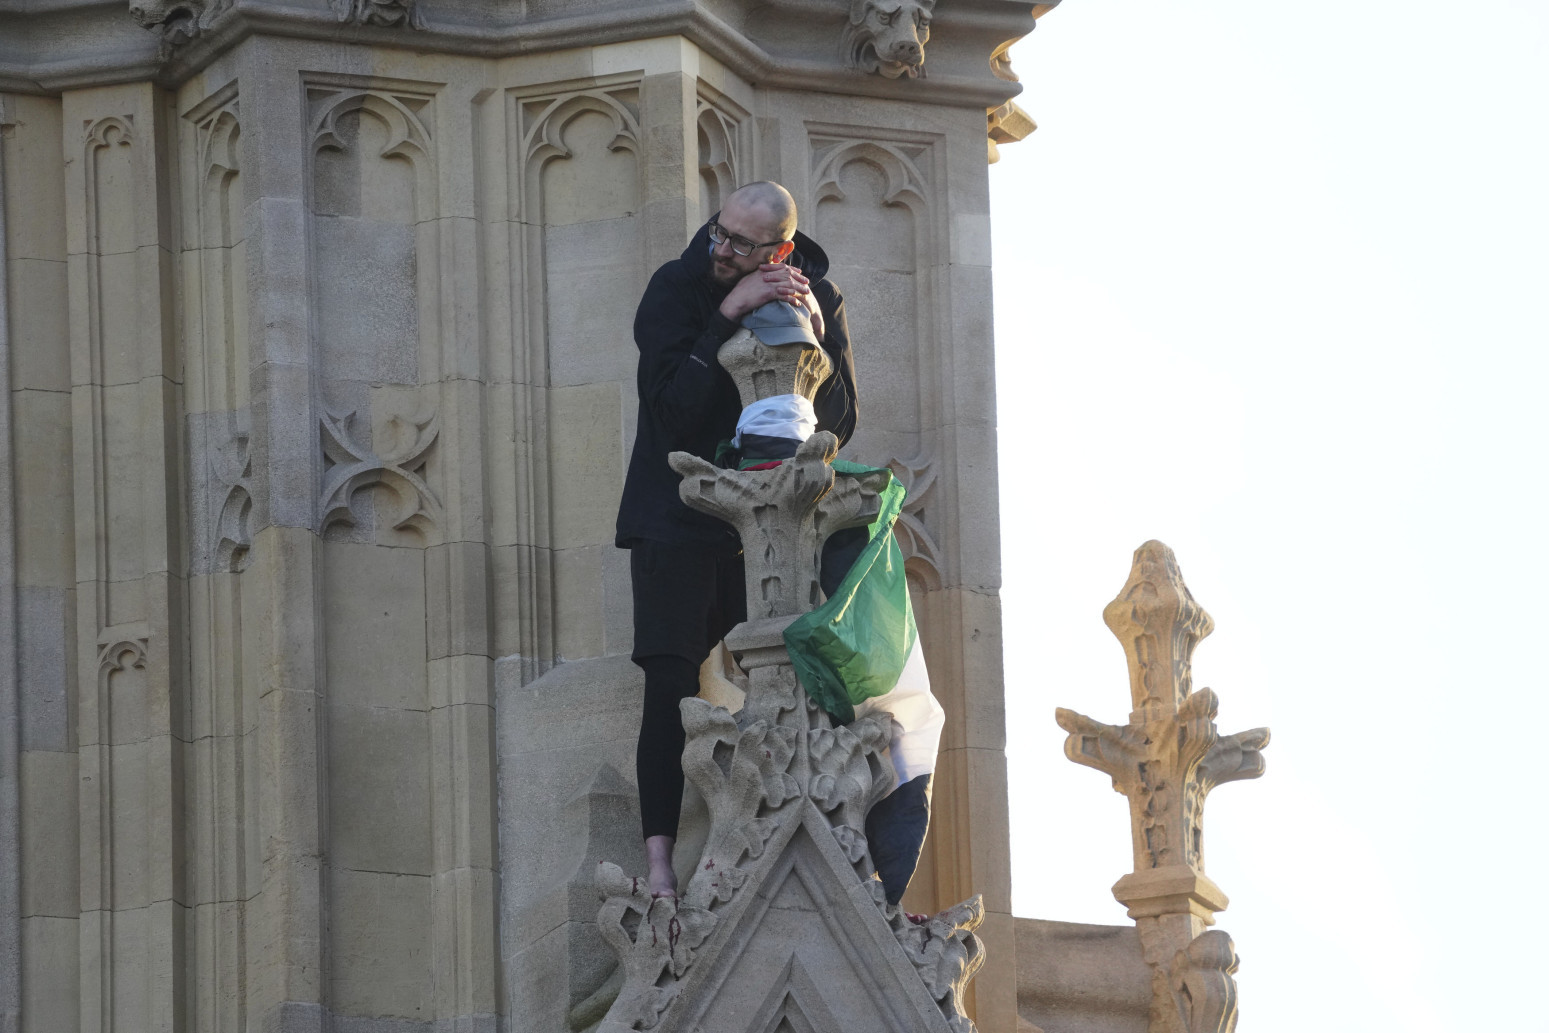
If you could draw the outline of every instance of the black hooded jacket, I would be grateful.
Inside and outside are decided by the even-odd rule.
[[[737,544],[737,532],[722,520],[686,507],[678,495],[679,475],[668,466],[667,455],[674,451],[686,451],[713,462],[718,444],[733,437],[742,406],[734,382],[716,360],[717,350],[739,327],[718,312],[728,290],[712,281],[708,224],[699,229],[679,259],[664,264],[653,275],[637,310],[633,333],[640,352],[637,379],[639,406],[636,437],[617,518],[616,545],[626,549],[639,539],[671,543]],[[794,252],[785,260],[807,276],[824,318],[823,346],[835,368],[813,399],[819,429],[833,432],[844,445],[856,426],[856,395],[854,366],[843,299],[838,289],[824,278],[830,261],[818,244],[797,231]]]

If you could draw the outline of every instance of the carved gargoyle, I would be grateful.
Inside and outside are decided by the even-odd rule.
[[[172,49],[185,44],[200,34],[207,5],[206,0],[130,0],[129,13],[145,29],[159,32],[161,40],[160,52],[163,59],[170,55]]]
[[[930,22],[935,0],[851,0],[849,19],[841,42],[848,66],[889,78],[924,76],[924,47],[930,36]]]
[[[361,26],[424,28],[424,20],[414,0],[332,0],[335,13],[339,21]]]

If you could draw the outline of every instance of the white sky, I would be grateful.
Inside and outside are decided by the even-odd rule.
[[[1222,733],[1270,725],[1266,776],[1217,788],[1205,812],[1207,871],[1234,901],[1218,922],[1238,944],[1243,1033],[1371,1031],[1549,1031],[1540,985],[1549,956],[1537,919],[1549,845],[1542,777],[1549,751],[1545,450],[1549,359],[1549,5],[1528,0],[1349,0],[1317,6],[1231,1],[1067,0],[1012,52],[1038,131],[992,166],[1007,684],[1017,914],[1115,925],[1127,921],[1109,888],[1131,865],[1126,804],[1101,773],[1064,760],[1056,705],[1121,724],[1130,709],[1123,655],[1100,615],[1127,577],[1132,549],[1151,537],[1173,546],[1194,596],[1216,619],[1216,633],[1196,651],[1195,683],[1220,693]]]

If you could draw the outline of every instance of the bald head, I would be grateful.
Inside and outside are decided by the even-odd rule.
[[[797,220],[796,204],[791,194],[780,184],[769,181],[755,181],[740,187],[727,198],[724,209],[737,209],[755,217],[768,225],[773,234],[769,239],[790,240],[796,230]]]

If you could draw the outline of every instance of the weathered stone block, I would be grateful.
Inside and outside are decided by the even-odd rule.
[[[107,747],[109,771],[105,773],[114,791],[104,802],[108,809],[108,823],[100,840],[88,829],[82,847],[96,857],[111,858],[110,897],[108,901],[115,910],[145,908],[153,901],[151,864],[153,846],[151,838],[171,831],[154,823],[151,780],[155,775],[150,741],[145,740]]]
[[[1151,973],[1143,958],[1137,930],[1132,926],[1107,926],[1018,918],[1014,920],[1016,938],[1018,1015],[1048,1033],[1146,1033],[1151,999]]]
[[[608,655],[630,654],[633,647],[633,605],[629,550],[606,545],[601,547],[602,575],[604,653]]]
[[[332,860],[341,867],[383,872],[425,875],[431,874],[430,745],[428,712],[338,703],[330,705],[328,726],[330,843]]]
[[[274,525],[311,530],[317,526],[319,470],[318,415],[314,406],[310,367],[305,364],[259,362],[252,368],[251,451],[253,458],[254,511],[252,519],[255,529]]]
[[[251,325],[255,331],[250,343],[253,365],[264,363],[303,364],[310,362],[310,345],[306,213],[299,200],[256,192],[247,216]],[[270,167],[272,163],[262,163],[260,170]],[[293,111],[287,114],[294,121]]]
[[[82,952],[79,937],[80,922],[76,918],[30,917],[21,921],[21,1033],[57,1033],[80,1028],[80,969]]]
[[[331,995],[335,1015],[427,1021],[434,1017],[428,931],[431,927],[430,878],[337,868],[330,870],[329,929],[331,941]]]
[[[64,393],[24,390],[12,393],[12,419],[17,430],[13,472],[15,493],[24,503],[16,508],[17,584],[73,589],[76,579],[74,546],[75,518],[73,487],[71,418],[72,396]]]
[[[166,987],[157,985],[158,972],[153,959],[154,934],[152,913],[147,905],[114,908],[111,912],[97,912],[95,918],[108,926],[103,957],[89,960],[89,953],[82,958],[83,980],[99,973],[103,976],[104,1003],[110,1011],[112,1026],[152,1029],[153,1010],[165,1000]],[[91,922],[82,922],[82,939],[94,945],[105,941],[90,936]]]
[[[41,916],[73,919],[80,913],[79,856],[79,810],[77,804],[78,764],[74,753],[23,751],[20,758],[21,917],[25,919]]]
[[[418,382],[418,328],[414,234],[413,226],[342,216],[314,218],[313,225],[319,271],[314,276],[321,367],[326,377],[337,379],[407,384]]]
[[[488,548],[481,542],[451,542],[426,549],[424,555],[427,614],[427,658],[432,659],[469,654],[489,656],[488,620],[491,608]]]
[[[555,642],[558,656],[566,661],[597,657],[604,653],[602,550],[611,549],[611,544],[559,550],[554,555],[554,576]]]
[[[498,80],[509,89],[517,90],[524,94],[532,91],[527,88],[552,84],[588,80],[593,76],[593,47],[576,47],[526,55],[504,61],[497,72]]]
[[[552,545],[557,550],[612,541],[623,477],[619,397],[620,387],[617,382],[553,389],[550,404],[552,483]]]
[[[5,96],[3,114],[8,129],[0,137],[0,157],[6,170],[3,202],[6,213],[7,249],[11,258],[62,262],[65,258],[65,190],[62,107],[59,98],[11,93]]]
[[[567,985],[570,977],[568,956],[566,948],[571,930],[563,925],[546,929],[532,941],[518,940],[521,946],[504,954],[501,961],[508,975],[508,1000],[504,1003],[508,1014],[523,1014],[532,1030],[564,1030],[569,1028],[568,1014],[572,1004],[568,995],[551,992],[556,987]]]
[[[243,577],[244,603],[250,603],[253,616],[243,629],[244,682],[258,698],[276,689],[314,693],[318,688],[319,573],[318,554],[322,548],[315,535],[304,529],[291,527],[267,527],[256,532],[252,563]]]
[[[13,258],[8,265],[7,289],[13,299],[26,299],[9,306],[12,388],[62,392],[70,390],[70,356],[67,293],[67,269],[65,261]]]
[[[422,710],[428,707],[425,667],[426,656],[425,563],[423,550],[328,542],[322,546],[323,572],[327,587],[323,610],[328,647],[326,660],[328,696],[331,703]]]
[[[451,706],[468,705],[489,706],[493,703],[494,671],[493,662],[486,655],[466,654],[428,661],[426,666],[430,706],[433,710]]]
[[[222,948],[239,940],[247,903],[239,901],[200,904],[188,910],[189,943],[192,947],[193,988],[190,998],[192,1009],[214,1028],[241,1028],[241,1018],[246,1010],[244,959],[240,951]]]
[[[547,331],[551,377],[556,385],[568,386],[627,380],[633,375],[638,357],[632,335],[633,318],[644,283],[640,266],[638,219],[631,213],[606,220],[594,209],[589,220],[544,229],[546,276],[545,304],[549,313]],[[608,199],[598,201],[605,208]]]
[[[496,866],[496,815],[493,717],[490,706],[463,704],[434,709],[429,713],[433,855],[433,868],[439,874],[476,868],[489,872]]]
[[[1004,780],[1005,763],[1004,752],[982,749],[943,749],[937,761],[931,820],[938,848],[935,854],[938,894],[949,895],[969,886],[983,894],[986,912],[1010,914],[1009,809]]]
[[[311,866],[321,854],[317,801],[318,741],[317,716],[318,698],[312,689],[296,690],[276,687],[268,690],[261,699],[257,785],[260,837],[266,891],[274,879],[278,896],[268,898],[268,905],[282,913],[291,906],[304,915],[315,890],[295,881],[300,875],[286,865],[301,857]]]
[[[214,901],[244,900],[249,890],[242,877],[246,859],[243,840],[244,826],[237,816],[243,812],[245,788],[240,774],[243,770],[243,738],[225,735],[204,735],[182,746],[188,775],[185,804],[195,818],[186,824],[188,842],[186,884],[178,890],[177,897],[192,906]]]
[[[75,623],[74,592],[69,589],[21,585],[17,589],[18,643],[20,664],[17,678],[20,701],[20,746],[22,750],[63,751],[71,748],[73,737],[71,698],[74,672],[73,653]]]
[[[916,612],[933,689],[948,715],[940,746],[944,750],[963,747],[1002,750],[1006,740],[1004,700],[1000,690],[1003,659],[999,596],[963,589],[950,588],[915,595]]]
[[[493,1027],[487,1022],[504,1009],[500,999],[501,969],[498,947],[498,879],[490,867],[472,867],[440,872],[433,878],[432,893],[436,943],[458,945],[458,950],[437,952],[435,980],[437,1029],[472,1033]],[[462,948],[478,943],[482,949],[470,951]]]

